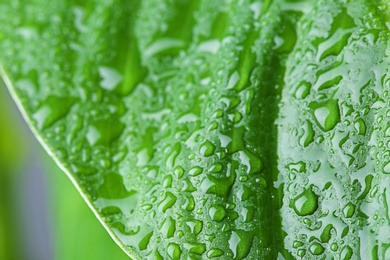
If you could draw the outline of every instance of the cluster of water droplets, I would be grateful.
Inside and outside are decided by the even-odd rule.
[[[16,1],[12,4],[0,4],[0,9],[8,11],[0,20],[4,27],[0,29],[1,60],[34,127],[50,150],[77,182],[110,231],[133,257],[153,259],[235,259],[318,258],[353,259],[356,255],[386,257],[390,241],[386,235],[390,225],[387,184],[390,171],[389,89],[388,28],[363,1],[345,4],[340,1],[209,1],[205,0],[87,1],[78,5],[58,0],[55,5],[39,2],[23,6]]]
[[[298,40],[295,49],[290,55],[287,65],[280,117],[277,122],[279,126],[279,181],[284,190],[283,228],[286,232],[285,247],[294,249],[290,251],[294,258],[342,259],[371,258],[386,259],[389,240],[384,234],[389,226],[387,197],[388,175],[385,143],[388,138],[386,134],[388,109],[387,98],[389,85],[388,30],[372,13],[372,7],[365,6],[360,1],[346,4],[335,2],[324,1],[318,3],[311,14],[303,18],[299,25]]]

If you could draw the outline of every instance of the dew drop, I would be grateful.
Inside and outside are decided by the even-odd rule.
[[[323,253],[325,249],[324,248],[320,243],[316,242],[315,242],[310,246],[309,250],[312,254],[317,255],[319,255]]]
[[[293,206],[294,210],[298,215],[303,216],[311,215],[312,214],[317,210],[318,206],[318,196],[313,192],[311,187],[307,189],[299,195],[293,200]]]
[[[112,141],[116,139],[121,135],[125,125],[118,120],[116,119],[112,119],[108,121],[104,120],[95,122],[91,124],[88,128],[87,134],[86,136],[88,141],[92,146],[101,144],[104,145],[110,145]]]
[[[225,252],[220,249],[216,248],[212,248],[207,252],[206,256],[207,254],[207,257],[211,259],[212,258],[218,257],[223,255],[224,253]]]
[[[383,170],[385,174],[390,174],[390,161],[388,162],[384,165]]]
[[[202,255],[206,250],[206,245],[202,243],[184,243],[184,248],[185,248],[191,253],[193,253],[197,255]]]
[[[169,238],[173,237],[176,230],[175,221],[172,217],[168,216],[168,218],[167,216],[162,224],[162,228],[161,226],[160,231],[164,237]]]
[[[114,89],[115,89],[115,87],[123,81],[123,77],[119,72],[112,68],[103,66],[100,66],[98,69],[99,73],[102,78],[102,81],[100,82],[100,86],[105,89],[110,91]]]
[[[175,195],[174,195],[170,192],[166,192],[164,199],[163,199],[159,205],[159,209],[164,213],[175,204],[177,199]]]
[[[355,211],[355,205],[350,202],[351,203],[349,203],[344,207],[343,211],[344,217],[349,218],[351,218],[353,215]]]
[[[348,260],[352,258],[353,252],[352,248],[349,246],[345,246],[341,252],[341,259],[346,260]]]
[[[215,147],[211,142],[207,140],[208,141],[206,141],[201,145],[200,150],[200,154],[206,157],[207,157],[211,156],[214,152],[215,151]]]
[[[38,128],[41,130],[50,126],[68,114],[76,99],[70,98],[65,98],[54,96],[49,96],[39,107],[35,113],[32,116],[36,123]]]
[[[224,207],[223,207],[219,205],[212,205],[209,210],[209,216],[215,221],[220,222],[224,219],[226,215],[226,211],[225,211]]]
[[[336,124],[340,122],[340,116],[338,104],[338,101],[333,99],[323,103],[318,103],[314,102],[310,104],[310,106],[314,111],[314,113],[313,113],[318,124],[322,129],[322,130],[327,131],[332,130],[336,125]]]
[[[179,179],[184,175],[184,170],[181,166],[177,166],[174,171],[175,176]]]
[[[179,245],[175,243],[171,243],[168,245],[167,252],[170,258],[176,260],[180,259],[181,253],[181,251]]]
[[[302,257],[305,256],[306,252],[306,250],[304,249],[299,249],[297,252],[298,256]]]
[[[186,222],[186,223],[189,227],[192,233],[196,235],[197,235],[202,231],[203,227],[203,222],[199,220],[194,220],[190,221]]]
[[[229,239],[229,246],[230,248],[233,253],[233,257],[236,259],[242,259],[246,257],[249,253],[252,246],[253,238],[253,234],[249,232],[247,232],[243,230],[233,230]]]
[[[188,173],[189,176],[197,176],[201,174],[203,170],[201,167],[197,166],[196,166],[192,168],[191,169]]]

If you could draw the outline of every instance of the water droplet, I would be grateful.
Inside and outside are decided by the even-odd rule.
[[[184,183],[183,190],[189,192],[193,192],[197,190],[193,185],[189,179],[188,178],[184,180]]]
[[[209,210],[209,216],[215,221],[220,222],[224,219],[226,215],[226,211],[225,211],[224,207],[223,207],[219,205],[212,205]]]
[[[230,248],[233,253],[233,257],[236,259],[242,259],[246,257],[249,253],[251,249],[253,240],[253,235],[252,233],[241,230],[233,230],[229,239],[229,246]]]
[[[310,91],[311,84],[309,82],[305,81],[304,81],[300,83],[300,84],[297,88],[295,93],[295,97],[298,99],[303,99],[307,97],[309,95]]]
[[[184,170],[181,166],[177,166],[174,171],[174,173],[179,180],[184,174]]]
[[[97,173],[97,169],[93,167],[87,165],[75,163],[72,163],[71,167],[72,171],[78,175],[85,175],[89,176]]]
[[[121,135],[124,128],[124,124],[122,124],[119,120],[115,119],[111,119],[111,120],[98,121],[91,124],[88,128],[87,134],[86,137],[91,146],[100,144],[105,145],[110,145],[112,141],[116,139]]]
[[[390,174],[390,161],[388,162],[384,165],[383,170],[385,174]]]
[[[294,173],[305,173],[306,171],[306,163],[305,163],[301,161],[294,163],[292,163],[288,164],[287,167],[289,170],[290,171]]]
[[[314,132],[312,124],[309,120],[306,120],[303,126],[302,127],[303,133],[300,139],[300,145],[304,147],[306,147],[311,143],[314,141]]]
[[[179,245],[175,243],[169,243],[167,250],[167,252],[170,257],[171,258],[175,260],[176,260],[180,259],[181,251]]]
[[[210,172],[216,173],[220,173],[222,171],[223,167],[224,166],[220,163],[215,163],[212,167],[211,165]]]
[[[167,238],[169,238],[173,237],[176,230],[175,222],[176,221],[169,216],[167,217],[166,217],[162,224],[162,226],[160,229],[161,234]]]
[[[233,173],[230,177],[226,178],[216,178],[210,175],[207,175],[203,180],[200,186],[201,189],[208,194],[214,194],[222,197],[225,198],[227,197],[233,184],[235,180],[235,177]]]
[[[366,133],[366,126],[363,120],[363,119],[360,118],[356,121],[355,126],[356,129],[360,135],[365,135]]]
[[[293,200],[293,206],[294,210],[298,215],[303,216],[310,215],[314,213],[317,210],[318,206],[318,196],[313,192],[311,186],[299,195]]]
[[[160,202],[159,207],[160,210],[164,213],[175,204],[177,199],[175,195],[174,195],[170,192],[166,192],[165,195],[164,199]]]
[[[341,259],[346,260],[348,260],[352,258],[353,252],[352,248],[350,246],[346,246],[342,249],[341,254]]]
[[[294,241],[293,246],[295,248],[297,248],[303,246],[303,243],[300,241]]]
[[[183,40],[172,38],[160,38],[154,42],[149,46],[148,46],[144,52],[145,55],[149,57],[163,52],[175,50],[182,48],[186,45],[185,44]]]
[[[230,77],[227,85],[227,89],[231,89],[235,87],[235,86],[238,82],[240,78],[240,76],[238,72],[236,70]]]
[[[209,52],[213,54],[217,53],[217,52],[220,47],[220,41],[216,39],[211,39],[213,40],[208,40],[203,42],[199,44],[198,51],[201,52]]]
[[[52,125],[60,119],[68,114],[75,101],[75,98],[65,98],[54,96],[49,96],[39,107],[32,117],[36,122],[38,129],[43,129]]]
[[[237,124],[238,123],[240,122],[242,118],[242,114],[239,112],[237,111],[234,113],[233,122]]]
[[[123,76],[116,70],[112,68],[103,66],[100,66],[98,69],[100,76],[102,77],[102,81],[100,82],[100,86],[105,89],[110,91],[116,88],[123,80]]]
[[[173,145],[172,150],[168,157],[167,158],[166,163],[166,167],[169,169],[173,168],[175,164],[176,159],[179,154],[181,150],[181,144],[179,143],[175,143],[177,144]]]
[[[184,243],[184,248],[185,248],[191,253],[197,254],[198,255],[202,255],[206,250],[206,245],[201,243]]]
[[[312,254],[317,255],[319,255],[323,253],[325,249],[324,248],[320,243],[316,242],[315,242],[310,246],[309,250]]]
[[[165,188],[169,188],[172,187],[172,177],[171,175],[167,175],[164,179],[163,183],[163,187]]]
[[[344,207],[343,212],[343,213],[346,218],[351,218],[353,215],[355,211],[355,205],[350,202]]]
[[[331,230],[335,228],[333,226],[332,224],[328,224],[324,229],[320,237],[321,241],[325,243],[326,242],[328,242],[331,238]]]
[[[124,226],[120,225],[118,230],[121,234],[118,234],[123,240],[126,244],[134,247],[141,251],[145,250],[148,246],[151,238],[153,234],[153,228],[147,224],[143,222],[137,222],[138,225],[136,226],[134,230],[130,230],[130,231],[125,230]]]
[[[336,125],[336,124],[340,122],[340,116],[338,104],[338,101],[332,99],[324,103],[320,103],[314,102],[310,104],[310,108],[314,110],[314,113],[313,113],[318,124],[322,129],[322,130],[327,131],[332,130]]]
[[[203,222],[199,220],[191,220],[193,221],[189,221],[185,223],[190,227],[191,232],[196,235],[197,235],[202,231],[203,227]]]
[[[243,220],[244,222],[248,223],[252,221],[254,216],[255,210],[253,207],[243,207],[241,211],[241,216],[242,214]]]
[[[213,121],[208,128],[208,131],[212,131],[216,129],[217,129],[218,125],[219,124],[215,121]]]
[[[298,256],[302,257],[305,256],[306,252],[306,250],[304,249],[299,249],[297,252]]]
[[[218,257],[223,255],[224,253],[225,252],[217,248],[211,248],[207,253],[207,257],[211,259],[212,258]]]
[[[200,150],[200,154],[206,157],[208,157],[212,155],[214,153],[215,147],[211,142],[207,140],[208,141],[206,141],[201,145]]]
[[[185,204],[183,206],[184,209],[188,211],[193,211],[195,208],[195,201],[193,196],[191,195],[189,195],[185,197],[186,199]]]
[[[201,167],[197,166],[196,166],[192,168],[191,169],[188,173],[189,176],[197,176],[201,174],[203,170]]]

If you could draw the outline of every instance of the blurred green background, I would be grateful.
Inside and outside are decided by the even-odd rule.
[[[42,149],[31,133],[12,100],[4,84],[0,80],[0,260],[67,260],[112,259],[116,260],[129,259],[121,249],[117,246],[85,203],[71,182]]]

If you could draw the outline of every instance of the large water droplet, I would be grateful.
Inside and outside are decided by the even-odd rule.
[[[121,135],[125,125],[118,120],[116,119],[112,119],[108,121],[104,120],[105,121],[98,121],[91,124],[88,128],[87,135],[86,134],[87,139],[91,146],[92,145],[96,145],[100,144],[105,145],[110,145],[112,141],[116,139]]]
[[[54,96],[49,96],[39,107],[37,111],[33,114],[32,118],[36,121],[37,127],[41,130],[52,125],[61,118],[67,115],[70,109],[76,100],[72,98],[65,98]]]
[[[181,250],[178,244],[174,243],[171,243],[168,245],[167,252],[170,258],[176,260],[180,259],[181,251]]]
[[[164,213],[175,204],[177,199],[175,195],[174,195],[170,192],[166,192],[164,199],[161,202],[159,206],[159,209]]]
[[[187,221],[186,223],[189,227],[192,233],[195,233],[193,234],[197,235],[202,231],[203,227],[203,222],[199,220],[194,220],[190,221]]]
[[[196,166],[192,168],[191,169],[188,173],[188,175],[193,176],[197,176],[202,173],[203,169],[201,167],[197,166]]]
[[[327,131],[332,130],[336,125],[336,124],[340,122],[340,115],[339,111],[338,102],[337,100],[332,99],[328,101],[323,103],[312,102],[310,105],[314,112],[313,113],[318,124],[322,129],[322,130]]]
[[[212,258],[218,257],[223,255],[224,253],[225,252],[217,248],[214,248],[210,249],[207,253],[207,257],[211,259]]]
[[[315,242],[310,246],[309,250],[312,254],[317,255],[319,255],[323,253],[325,249],[324,248],[320,243],[316,242]]]
[[[350,202],[351,203],[349,203],[344,207],[343,212],[343,213],[346,218],[351,218],[353,215],[355,211],[355,205]]]
[[[253,238],[253,234],[249,232],[247,232],[243,230],[233,230],[231,234],[229,241],[229,246],[233,253],[234,258],[237,259],[242,259],[246,257],[249,253],[252,246]]]
[[[176,221],[169,216],[167,217],[166,217],[162,224],[162,226],[160,229],[161,234],[167,238],[173,237],[176,230],[175,222]]]
[[[207,140],[207,141],[204,142],[200,148],[200,154],[206,157],[210,156],[214,153],[215,147],[211,142]]]
[[[311,186],[299,195],[293,200],[293,206],[294,210],[298,215],[303,216],[310,215],[314,213],[317,210],[318,206],[318,196],[313,192]]]
[[[219,205],[212,205],[209,210],[209,214],[212,220],[213,219],[215,221],[220,222],[224,219],[226,215],[226,211],[225,211],[224,207],[223,207]]]
[[[184,246],[190,253],[193,253],[197,255],[202,255],[206,250],[206,245],[201,243],[185,243]]]

